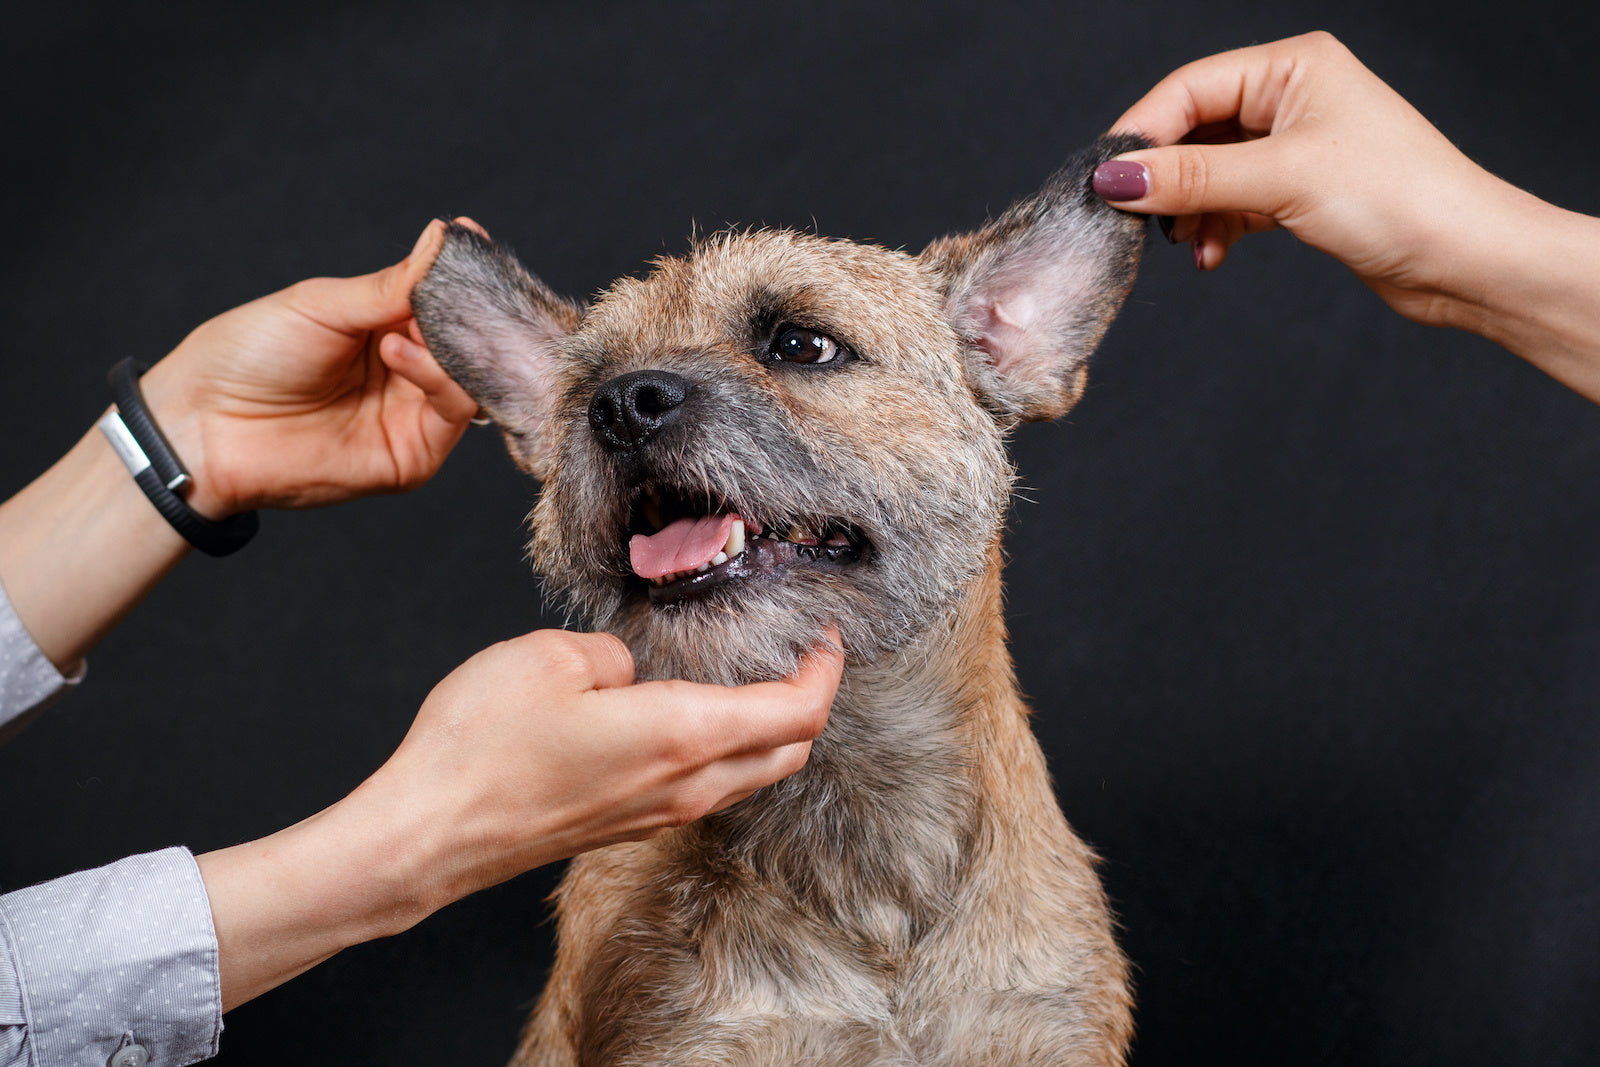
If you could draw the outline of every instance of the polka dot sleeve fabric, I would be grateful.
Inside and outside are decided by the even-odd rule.
[[[0,1067],[101,1067],[132,1042],[148,1051],[149,1067],[181,1067],[216,1055],[222,1024],[217,947],[207,895],[191,853],[175,848],[128,859],[0,896]]]
[[[12,959],[14,953],[6,934],[4,921],[0,918],[0,1067],[21,1067],[30,1063],[26,1041],[27,1030],[20,985]]]
[[[41,707],[57,698],[81,680],[84,671],[81,665],[72,677],[64,677],[38,648],[14,611],[4,589],[0,585],[0,738],[5,737],[4,726],[28,712]]]

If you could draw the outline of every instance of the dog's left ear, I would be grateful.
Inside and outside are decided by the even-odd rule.
[[[989,410],[1003,420],[1053,419],[1069,409],[1083,392],[1088,359],[1131,288],[1143,246],[1145,218],[1114,209],[1092,191],[1093,168],[1114,155],[1149,146],[1138,137],[1108,135],[1065,164],[1043,188],[976,232],[937,239],[922,252],[918,261],[933,274],[943,294],[946,315],[964,342],[968,382]]]

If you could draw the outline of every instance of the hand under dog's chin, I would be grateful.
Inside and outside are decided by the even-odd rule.
[[[711,596],[690,604],[653,605],[642,598],[627,598],[613,611],[594,620],[598,628],[613,633],[627,644],[635,659],[635,680],[671,678],[722,685],[738,685],[777,679],[792,674],[806,654],[830,642],[827,627],[837,626],[843,646],[852,655],[870,658],[885,647],[880,635],[866,617],[868,605],[860,592],[839,581],[822,590],[804,588],[814,583],[775,583],[755,596]]]

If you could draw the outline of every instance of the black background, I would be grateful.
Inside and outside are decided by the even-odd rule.
[[[1087,398],[1066,420],[1016,434],[1022,496],[1013,513],[1008,588],[1016,656],[1069,818],[1101,851],[1140,991],[1135,1063],[1593,1063],[1600,1054],[1600,491],[1600,410],[1482,340],[1403,322],[1337,265],[1277,234],[1248,240],[1219,274],[1196,275],[1186,249],[1153,242],[1141,281],[1101,351]],[[1004,208],[1184,60],[1326,26],[1485,166],[1563,207],[1599,212],[1594,6],[1553,0],[1499,6],[1353,1],[1331,16],[1306,3],[1166,3],[1152,4],[356,4],[131,8],[49,4],[9,13],[3,43],[0,492],[13,492],[65,451],[107,403],[104,370],[123,356],[158,357],[205,317],[309,275],[363,273],[401,257],[430,216],[470,212],[561,291],[583,295],[683,244],[691,225],[784,224],[910,248]],[[547,624],[520,550],[533,493],[488,431],[475,431],[422,491],[316,512],[266,515],[261,538],[232,560],[190,559],[92,658],[89,684],[0,753],[0,883],[14,887],[174,842],[205,850],[270,832],[332,803],[386,758],[432,684],[481,646]],[[503,1061],[548,964],[547,869],[460,904],[397,939],[355,949],[229,1016],[222,1063]]]

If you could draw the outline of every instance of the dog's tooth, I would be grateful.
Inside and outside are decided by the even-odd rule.
[[[719,552],[711,561],[711,566],[717,566],[726,562],[731,557],[725,552]]]
[[[705,573],[711,569],[711,563],[707,562],[699,565],[695,569],[695,573]]]
[[[735,517],[733,521],[727,540],[723,549],[724,558],[730,558],[737,555],[744,550],[745,542],[745,524],[742,518]]]

